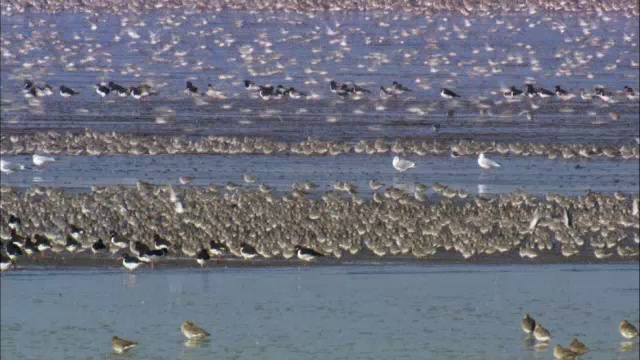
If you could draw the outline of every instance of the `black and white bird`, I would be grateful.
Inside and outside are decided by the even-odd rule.
[[[36,234],[33,236],[33,240],[37,247],[40,252],[47,250],[51,248],[51,243],[49,239],[45,236],[43,235]]]
[[[526,88],[525,93],[528,97],[532,98],[537,96],[537,92],[533,85],[534,84],[527,83],[529,84],[525,84]]]
[[[10,214],[8,221],[8,226],[12,229],[18,230],[21,228],[22,224],[20,218],[19,218],[12,214]]]
[[[117,248],[123,249],[129,247],[129,242],[125,238],[114,231],[111,231],[110,236],[110,242]]]
[[[348,95],[348,90],[346,85],[335,82],[337,81],[332,80],[330,83],[330,88],[331,92],[336,94],[340,96],[344,96]]]
[[[240,246],[240,252],[241,256],[245,259],[252,259],[259,255],[258,254],[258,253],[254,246],[251,245],[246,243],[242,243]]]
[[[106,250],[107,248],[102,239],[99,239],[91,245],[91,251],[95,254]]]
[[[218,242],[214,240],[211,240],[210,243],[209,251],[212,255],[217,256],[221,256],[229,252],[229,247],[228,249],[227,245],[222,242]]]
[[[285,94],[290,98],[293,99],[300,99],[306,97],[306,93],[300,91],[292,87],[288,88]]]
[[[86,233],[85,229],[79,227],[73,224],[69,224],[69,230],[70,234],[73,238],[73,239],[77,240],[78,238]]]
[[[142,261],[147,263],[151,263],[152,269],[154,266],[155,262],[157,262],[160,258],[165,257],[166,257],[168,253],[168,249],[166,248],[162,248],[160,249],[154,249],[140,254],[139,259]]]
[[[302,260],[305,261],[311,261],[317,258],[318,257],[324,257],[324,255],[310,248],[304,247],[300,245],[295,245],[294,249],[297,253],[297,257]]]
[[[205,265],[206,261],[210,260],[210,255],[208,251],[205,247],[201,247],[201,248],[196,255],[196,262],[202,267]]]
[[[133,86],[129,88],[129,91],[132,97],[138,100],[144,98],[149,97],[147,96],[157,95],[157,93],[150,85],[146,84],[142,84],[138,86],[137,87]]]
[[[81,250],[82,246],[79,242],[70,235],[68,235],[66,239],[65,248],[71,253],[77,252],[77,251]]]
[[[198,89],[196,86],[195,87],[191,81],[187,81],[186,83],[186,87],[185,92],[186,93],[190,95],[198,95]]]
[[[524,92],[518,89],[514,86],[510,86],[508,90],[502,94],[504,95],[503,96],[510,99],[515,98],[522,95],[523,93]]]
[[[451,90],[447,88],[441,88],[441,92],[440,93],[441,97],[445,98],[446,99],[450,99],[458,97],[460,97],[460,96]]]
[[[159,234],[154,234],[153,239],[153,243],[154,247],[156,250],[165,249],[170,249],[172,245],[171,242],[165,239],[161,238]]]
[[[31,255],[39,251],[37,244],[33,241],[28,238],[24,240],[23,247],[24,252],[28,255]]]
[[[145,263],[141,261],[141,260],[135,257],[130,256],[130,255],[126,253],[119,257],[121,258],[118,259],[121,259],[124,267],[129,270],[134,270],[136,269],[143,264]]]
[[[256,91],[261,89],[261,87],[257,85],[253,82],[249,80],[245,80],[244,83],[246,90],[252,91]]]
[[[10,240],[6,243],[5,248],[7,255],[11,260],[15,260],[18,256],[24,255],[21,249],[15,242]]]
[[[107,85],[111,91],[112,91],[120,97],[126,97],[130,95],[130,93],[129,89],[117,84],[112,81],[110,81]]]
[[[101,83],[99,83],[95,85],[96,87],[96,92],[99,96],[104,98],[105,97],[110,93],[111,89],[107,86]]]
[[[541,98],[547,98],[552,97],[556,94],[555,93],[551,91],[541,87],[540,87],[536,89],[536,91],[537,95]]]
[[[63,85],[59,87],[59,92],[61,96],[67,98],[73,96],[80,94],[79,93],[73,89],[70,88]]]
[[[386,88],[382,86],[380,88],[380,98],[384,100],[394,98],[396,97],[396,94],[394,90],[392,89]]]
[[[611,100],[612,94],[612,93],[606,90],[602,87],[596,87],[595,90],[595,96],[600,98],[601,100],[605,102],[609,102]]]
[[[354,94],[357,95],[362,95],[366,93],[370,93],[372,92],[368,90],[357,85],[358,84],[354,84],[350,86],[346,86],[346,91]]]
[[[145,244],[140,241],[130,241],[130,245],[129,248],[132,253],[137,256],[139,256],[142,254],[147,253],[151,250],[148,245]]]
[[[11,268],[14,264],[15,263],[14,260],[8,257],[5,257],[3,253],[0,252],[0,271],[5,271]]]
[[[392,88],[396,94],[402,94],[406,92],[411,92],[411,90],[403,85],[399,83],[396,81],[395,80],[392,84]]]

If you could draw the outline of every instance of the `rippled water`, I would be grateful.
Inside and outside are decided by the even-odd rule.
[[[177,184],[179,177],[186,175],[195,176],[191,185],[225,184],[228,180],[243,184],[243,173],[257,176],[256,184],[265,183],[275,187],[276,191],[291,191],[291,183],[311,180],[321,186],[319,190],[331,190],[335,181],[344,180],[358,184],[360,196],[367,197],[372,194],[367,182],[372,179],[379,179],[389,185],[412,191],[416,182],[430,184],[437,182],[450,186],[464,189],[473,194],[510,192],[520,189],[536,194],[555,192],[571,195],[582,195],[588,190],[611,193],[615,191],[637,192],[640,185],[638,175],[640,166],[637,160],[614,161],[600,158],[589,161],[572,161],[552,160],[538,157],[524,158],[493,155],[492,158],[501,163],[503,167],[486,172],[478,166],[476,157],[464,157],[453,159],[448,156],[440,157],[408,157],[416,163],[417,167],[405,173],[397,173],[391,165],[392,155],[368,156],[352,155],[316,157],[276,155],[264,156],[201,156],[160,155],[156,156],[62,156],[45,168],[32,167],[26,170],[3,176],[0,183],[20,187],[42,185],[87,190],[93,185],[118,185],[135,186],[136,180],[144,180],[158,185]],[[30,156],[14,156],[5,158],[15,163],[30,164]]]
[[[146,270],[130,274],[123,270],[34,270],[9,272],[1,277],[1,351],[3,359],[69,358],[111,359],[110,338],[114,335],[139,341],[141,345],[127,355],[133,359],[208,359],[212,358],[307,359],[552,359],[552,349],[537,352],[520,329],[520,319],[526,311],[551,331],[553,344],[566,344],[576,336],[593,350],[584,359],[638,359],[638,346],[623,348],[617,327],[622,318],[637,325],[639,318],[639,274],[637,265],[469,266],[465,265],[437,265],[378,266],[181,270]],[[198,347],[187,347],[178,325],[188,318],[212,333],[211,340]]]

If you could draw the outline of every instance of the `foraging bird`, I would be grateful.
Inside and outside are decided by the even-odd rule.
[[[411,161],[403,159],[401,159],[397,156],[396,155],[393,159],[392,164],[395,169],[400,172],[403,172],[407,170],[415,167],[415,163]]]
[[[377,180],[370,180],[368,184],[372,191],[373,190],[378,190],[381,188],[385,186],[386,185],[382,182]]]
[[[36,154],[33,154],[32,159],[33,164],[37,166],[41,166],[45,165],[50,162],[55,162],[55,160],[53,157],[49,157]]]
[[[627,339],[631,339],[639,336],[638,330],[634,325],[630,323],[626,320],[622,320],[618,328],[619,332],[623,337]]]
[[[192,340],[198,340],[210,335],[210,334],[190,321],[185,321],[181,324],[180,329],[181,331],[187,339]]]
[[[441,92],[440,93],[441,97],[446,98],[444,99],[449,99],[457,97],[461,97],[459,95],[447,88],[441,88]]]
[[[484,153],[481,153],[478,158],[478,165],[484,169],[488,169],[498,167],[502,166],[501,165],[494,161],[485,157]]]
[[[74,96],[79,94],[78,92],[73,89],[70,88],[65,86],[60,86],[59,88],[59,92],[62,97],[69,97]]]
[[[124,339],[120,338],[116,336],[113,336],[111,342],[112,348],[116,353],[121,354],[133,348],[139,344],[137,342]]]
[[[304,247],[300,245],[295,245],[294,249],[297,253],[297,257],[302,260],[305,261],[311,261],[318,257],[324,257],[324,255],[310,248]]]
[[[164,249],[170,249],[172,245],[170,241],[161,238],[158,234],[154,234],[153,239],[154,248],[157,250]]]
[[[532,333],[534,331],[536,324],[535,320],[529,316],[528,312],[521,321],[521,326],[523,331],[528,334]]]

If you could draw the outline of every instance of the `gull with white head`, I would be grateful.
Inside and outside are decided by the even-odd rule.
[[[484,169],[489,169],[497,167],[500,167],[501,165],[494,161],[485,157],[484,153],[481,153],[478,158],[478,165]]]
[[[23,170],[25,169],[24,165],[18,164],[14,164],[10,162],[3,159],[1,160],[0,161],[0,171],[3,173],[9,174],[14,172],[17,171]]]
[[[395,169],[400,172],[403,172],[407,170],[415,167],[415,163],[411,161],[403,159],[401,159],[397,156],[396,155],[393,159],[392,164]]]
[[[33,154],[32,158],[33,164],[37,166],[41,166],[45,165],[50,162],[54,162],[56,160],[52,157],[49,157],[41,155],[35,154]]]

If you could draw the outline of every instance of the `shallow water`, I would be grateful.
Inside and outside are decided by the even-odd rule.
[[[9,272],[1,277],[1,352],[4,359],[70,358],[111,359],[110,338],[115,335],[140,342],[140,346],[128,353],[127,358],[162,359],[258,358],[263,359],[367,359],[371,358],[438,359],[552,359],[552,349],[537,352],[520,329],[520,318],[527,311],[553,334],[551,344],[566,344],[576,336],[593,350],[584,359],[638,359],[638,344],[624,353],[616,326],[624,318],[637,325],[639,318],[639,274],[637,265],[557,265],[541,266],[398,265],[394,266],[367,266],[237,269],[146,270],[134,273],[123,270],[34,270]],[[179,328],[180,322],[190,319],[212,333],[211,340],[196,347],[187,347]]]
[[[502,168],[485,171],[478,166],[476,157],[464,157],[453,159],[448,156],[432,157],[407,157],[416,162],[416,168],[403,173],[397,173],[391,165],[392,155],[366,156],[352,155],[315,157],[278,155],[260,156],[235,155],[231,156],[194,156],[172,155],[140,156],[61,156],[44,168],[31,167],[25,170],[2,176],[0,183],[20,187],[39,185],[70,188],[85,191],[94,185],[105,186],[119,185],[134,186],[139,179],[160,185],[177,184],[180,176],[189,175],[195,177],[191,184],[203,186],[213,183],[223,185],[229,180],[243,185],[243,173],[257,176],[255,187],[260,183],[270,184],[278,191],[291,191],[291,184],[310,180],[320,185],[320,190],[331,190],[335,181],[344,180],[357,184],[361,197],[372,196],[367,182],[372,179],[379,179],[388,185],[412,191],[416,182],[430,185],[436,182],[459,189],[464,189],[471,194],[511,192],[520,189],[536,194],[556,192],[568,195],[582,195],[588,190],[609,193],[617,191],[636,193],[640,184],[638,176],[640,165],[637,160],[614,161],[601,158],[591,160],[567,161],[535,157],[524,158],[495,155],[491,157],[502,164]],[[31,160],[29,156],[3,157],[14,163],[29,164]]]

